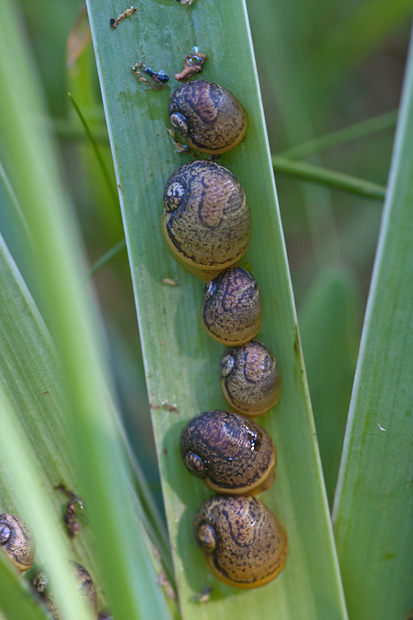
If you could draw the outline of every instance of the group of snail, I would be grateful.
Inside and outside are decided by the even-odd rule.
[[[228,346],[220,361],[221,387],[226,400],[235,413],[224,411],[207,411],[196,416],[183,428],[180,447],[183,460],[188,470],[216,493],[202,504],[194,519],[195,536],[214,575],[226,584],[239,588],[254,588],[267,584],[281,572],[286,561],[288,545],[285,529],[268,508],[253,495],[270,488],[275,479],[276,449],[270,435],[251,419],[266,412],[276,404],[280,390],[280,379],[274,357],[264,344],[254,338],[261,327],[263,310],[258,284],[250,273],[237,265],[247,248],[251,234],[251,218],[245,194],[240,184],[228,169],[213,160],[198,160],[184,164],[171,175],[165,187],[163,229],[166,240],[176,259],[187,269],[207,282],[201,312],[203,325],[212,338]],[[202,80],[185,84],[175,91],[169,102],[169,117],[172,125],[195,150],[214,155],[224,153],[240,143],[247,131],[247,116],[243,106],[229,91],[213,83]],[[0,515],[0,547],[20,573],[29,570],[34,562],[34,545],[26,524],[18,517],[5,513]],[[83,567],[73,561],[72,566],[79,589],[97,616],[96,592],[91,577]],[[38,573],[31,582],[53,616],[58,619],[61,615],[47,587],[47,581],[43,573]],[[103,611],[99,620],[110,617]]]
[[[19,517],[3,512],[0,516],[0,548],[20,574],[30,570],[34,562],[35,552],[35,546],[33,538],[25,521]],[[113,620],[109,612],[104,611],[97,615],[97,596],[93,581],[87,570],[76,562],[71,561],[70,565],[74,576],[78,595],[85,599],[95,617],[99,620]],[[31,580],[31,584],[46,608],[56,620],[62,618],[61,612],[48,585],[48,578],[44,572],[37,572]]]
[[[216,493],[202,504],[194,519],[195,536],[214,575],[226,584],[239,588],[254,588],[267,584],[281,572],[286,561],[288,546],[285,529],[268,508],[253,495],[270,488],[275,479],[276,449],[270,435],[250,418],[263,414],[275,405],[279,396],[281,384],[275,358],[265,345],[254,339],[261,326],[263,310],[259,287],[253,276],[238,264],[246,250],[251,236],[251,217],[245,194],[241,185],[229,170],[212,159],[192,161],[181,166],[168,179],[164,192],[165,210],[162,227],[165,238],[176,260],[187,270],[206,282],[201,314],[203,325],[212,338],[228,347],[221,358],[220,369],[222,391],[229,405],[236,413],[225,411],[208,411],[195,416],[185,427],[181,436],[181,455],[188,470]],[[226,89],[214,83],[201,80],[184,84],[172,94],[169,104],[169,119],[174,128],[192,148],[203,153],[218,155],[236,147],[243,139],[247,129],[247,115],[241,102]]]

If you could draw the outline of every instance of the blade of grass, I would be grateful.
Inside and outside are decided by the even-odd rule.
[[[74,98],[71,93],[67,94],[72,105],[82,124],[88,139],[93,148],[95,154],[97,159],[108,189],[115,203],[118,201],[118,196],[113,183],[112,178],[107,168],[96,141],[83,114]]]
[[[329,170],[325,168],[304,162],[300,162],[276,155],[272,157],[272,162],[276,173],[286,174],[310,182],[337,188],[364,197],[383,201],[386,193],[386,188],[377,184],[345,174]]]
[[[2,163],[0,161],[0,181],[3,185],[9,200],[15,211],[18,217],[20,224],[24,230],[27,237],[30,241],[31,237],[30,232],[25,218],[15,193],[8,178],[7,174]]]
[[[277,153],[278,156],[289,159],[301,159],[313,154],[329,148],[340,146],[349,142],[374,135],[375,133],[392,128],[396,125],[398,114],[398,110],[393,110],[388,112],[330,133],[293,147],[281,153]]]
[[[113,258],[126,247],[126,243],[124,239],[123,239],[110,249],[104,254],[92,265],[83,278],[84,282],[91,278],[94,274],[107,264]]]
[[[20,620],[23,618],[26,620],[50,620],[47,612],[40,606],[38,601],[33,596],[32,592],[24,579],[19,576],[3,553],[0,553],[0,620]]]
[[[189,8],[176,3],[140,2],[136,14],[111,32],[108,21],[120,8],[100,0],[88,0],[88,8],[116,172],[137,305],[149,395],[162,474],[165,503],[184,618],[274,617],[295,620],[301,616],[315,620],[346,617],[316,445],[281,229],[245,6],[236,0],[220,3],[196,2]],[[157,92],[136,81],[130,69],[138,59],[171,75],[179,69],[185,55],[196,44],[209,58],[202,75],[231,89],[246,105],[250,122],[246,140],[232,152],[222,156],[221,161],[235,173],[246,190],[253,216],[253,236],[247,258],[264,294],[264,326],[259,336],[277,353],[283,379],[283,392],[277,411],[262,420],[277,442],[279,457],[277,485],[263,497],[288,528],[291,552],[285,571],[275,582],[258,591],[236,591],[212,579],[192,536],[192,519],[207,491],[186,472],[179,456],[179,434],[187,420],[203,409],[225,408],[218,380],[218,362],[223,347],[211,341],[201,327],[198,315],[204,285],[177,267],[162,241],[159,223],[164,185],[170,173],[189,158],[174,153],[174,146],[165,133],[170,88]],[[209,585],[213,586],[208,605],[200,606],[190,599]],[[179,284],[172,288],[161,284],[167,276]],[[243,73],[233,71],[234,66],[243,66]]]
[[[413,139],[413,47],[411,38],[403,95],[394,147],[386,201],[384,209],[351,404],[334,513],[335,531],[344,584],[351,617],[355,620],[369,618],[380,620],[404,617],[412,605],[413,564],[411,550],[413,542],[412,452],[413,420],[412,404],[413,322],[413,243],[413,185],[413,153],[411,147]]]
[[[33,259],[41,279],[43,297],[48,304],[50,323],[58,351],[68,408],[67,425],[75,444],[74,452],[79,471],[79,492],[89,507],[90,528],[94,536],[94,551],[103,576],[101,587],[105,590],[114,615],[120,618],[169,617],[163,596],[157,585],[155,572],[134,513],[129,481],[129,473],[116,417],[109,396],[110,380],[105,369],[102,347],[102,334],[98,332],[99,321],[87,296],[82,296],[79,276],[81,251],[67,196],[60,185],[56,153],[48,136],[38,130],[32,120],[43,113],[41,99],[34,78],[36,73],[25,45],[25,41],[17,26],[18,21],[15,8],[10,2],[0,4],[0,15],[5,31],[0,43],[0,77],[4,86],[0,94],[0,110],[3,118],[7,119],[4,140],[15,179],[25,180],[15,188],[34,238],[37,252]],[[65,582],[59,579],[59,586],[63,598]],[[73,611],[68,618],[77,616]]]

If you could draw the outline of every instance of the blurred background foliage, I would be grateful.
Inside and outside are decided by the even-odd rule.
[[[354,0],[344,3],[335,0],[298,0],[288,3],[277,0],[247,0],[272,154],[281,154],[301,144],[398,109],[413,4],[412,0]],[[276,179],[318,437],[330,503],[334,493],[368,288],[382,209],[382,202],[290,178],[276,171]],[[66,0],[60,3],[49,0],[20,0],[21,16],[39,66],[50,113],[41,123],[53,123],[62,152],[62,171],[78,211],[90,265],[123,239],[123,230],[85,6],[82,0]],[[158,503],[162,503],[128,262],[124,248],[92,276],[107,327],[111,363],[128,432]],[[396,117],[396,112],[383,118],[381,131],[361,126],[352,141],[332,134],[329,148],[314,148],[304,161],[386,186]],[[0,191],[1,230],[29,286],[32,278],[14,232],[18,222],[2,187]],[[68,96],[69,90],[80,107],[96,140],[106,169],[105,175]]]

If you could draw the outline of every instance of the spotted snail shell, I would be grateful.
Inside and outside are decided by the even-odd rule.
[[[254,417],[263,414],[277,403],[281,388],[281,382],[275,358],[266,346],[258,340],[254,340],[238,347],[231,347],[225,351],[220,363],[221,387],[226,400],[234,410],[247,416]]]
[[[201,316],[204,327],[212,338],[225,345],[238,345],[248,342],[257,334],[262,324],[263,308],[261,296],[258,284],[252,274],[240,267],[236,267],[227,270],[206,285],[204,293],[204,299],[201,310]]]
[[[29,570],[33,564],[35,552],[35,545],[31,534],[24,520],[16,516],[3,512],[0,516],[0,548],[6,555],[14,566],[21,572]]]
[[[164,192],[164,201],[165,211],[162,225],[164,236],[175,258],[187,269],[207,281],[216,276],[222,271],[238,262],[247,249],[251,234],[251,221],[249,209],[243,189],[233,174],[223,166],[215,162],[203,160],[190,162],[182,166],[173,173],[168,180]]]
[[[221,154],[237,146],[244,138],[248,124],[246,111],[238,99],[228,90],[214,83],[203,80],[187,82],[177,89],[170,98],[168,113],[171,124],[189,145],[202,152],[214,154]]]
[[[206,560],[213,574],[221,581],[231,586],[244,589],[260,587],[270,582],[282,571],[286,561],[288,549],[287,535],[283,526],[266,506],[254,497],[244,496],[236,497],[217,495],[209,498],[202,504],[194,520],[194,532],[197,541],[205,553]]]
[[[274,444],[269,434],[252,420],[238,414],[217,410],[219,411],[204,412],[191,419],[182,431],[180,443],[181,455],[188,470],[194,475],[200,478],[205,485],[215,492],[237,495],[259,493],[269,488],[275,480],[276,452]]]

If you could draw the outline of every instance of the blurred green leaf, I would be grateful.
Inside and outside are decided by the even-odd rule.
[[[326,267],[313,284],[299,311],[299,323],[306,369],[307,373],[324,476],[329,501],[332,505],[337,479],[358,350],[361,318],[361,306],[360,293],[352,276],[344,267]]]
[[[386,188],[374,183],[335,171],[329,170],[323,167],[293,160],[280,156],[272,156],[272,162],[276,173],[285,174],[295,177],[299,179],[339,189],[365,197],[380,200],[384,200]]]
[[[48,311],[47,317],[57,351],[59,376],[63,383],[68,442],[73,441],[73,450],[65,451],[67,457],[77,470],[78,492],[88,507],[90,530],[93,534],[93,552],[102,576],[100,586],[105,592],[114,615],[120,618],[143,617],[169,618],[169,613],[162,592],[156,582],[156,574],[142,529],[136,518],[135,507],[136,498],[131,491],[130,473],[119,423],[112,401],[110,379],[105,367],[103,336],[97,314],[86,290],[80,286],[81,260],[82,254],[70,204],[60,182],[57,157],[50,137],[33,121],[44,114],[35,71],[20,30],[15,7],[6,1],[0,5],[0,17],[5,30],[0,42],[0,78],[4,87],[0,93],[0,114],[5,120],[3,142],[8,155],[11,179],[34,240],[36,252],[32,258],[41,287],[40,291]],[[9,444],[18,448],[12,460],[8,451],[6,461],[18,483],[13,488],[24,516],[32,515],[31,520],[46,566],[53,567],[58,595],[68,618],[82,618],[63,577],[65,564],[59,545],[52,545],[57,536],[51,527],[50,542],[46,534],[48,525],[53,522],[49,488],[41,490],[41,462],[36,461],[31,449],[23,447],[36,440],[26,430],[17,415],[19,408],[8,394],[4,399],[7,414],[4,419],[15,429]],[[21,389],[35,390],[34,384],[21,377]],[[40,431],[45,421],[37,415],[33,421]],[[16,365],[20,362],[21,350],[16,349]],[[3,454],[10,445],[2,438]]]
[[[326,36],[320,40],[320,44],[310,61],[310,75],[313,79],[317,76],[319,82],[328,84],[331,89],[341,84],[348,74],[370,54],[377,49],[388,36],[400,25],[408,24],[413,14],[413,5],[411,0],[394,0],[390,3],[386,0],[365,0],[354,4],[338,6],[339,18],[330,21],[330,28],[325,29]]]
[[[49,617],[46,612],[34,597],[28,585],[12,566],[4,554],[0,553],[0,620],[20,620],[23,618],[26,620],[48,620]]]

